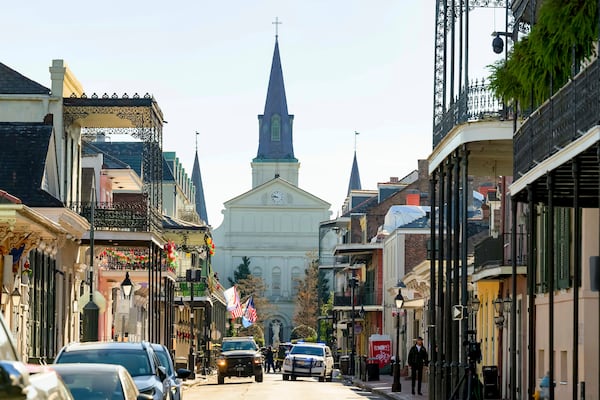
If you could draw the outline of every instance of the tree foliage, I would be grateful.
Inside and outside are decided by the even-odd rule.
[[[237,270],[234,271],[234,278],[228,277],[228,281],[232,286],[236,284],[241,280],[245,279],[249,276],[252,275],[250,269],[250,264],[251,262],[248,256],[242,256],[242,263],[238,265]]]
[[[237,286],[241,301],[244,303],[251,295],[257,311],[257,323],[261,324],[273,314],[275,307],[265,296],[266,289],[266,285],[263,278],[252,275],[250,275],[245,278],[238,281]]]
[[[594,44],[598,37],[596,11],[598,3],[594,0],[545,0],[541,7],[537,21],[533,26],[529,36],[515,43],[506,62],[502,60],[491,66],[491,88],[498,97],[502,97],[509,103],[516,100],[525,107],[532,106],[537,107],[550,97],[557,89],[561,87],[577,72],[578,66],[581,62],[590,58],[595,53]]]
[[[318,264],[315,259],[310,259],[308,266],[305,270],[304,278],[299,280],[297,283],[297,292],[295,306],[295,312],[293,320],[296,326],[304,325],[312,327],[317,327],[318,305],[318,285],[319,277]]]
[[[291,340],[297,340],[302,339],[308,342],[315,342],[316,340],[317,334],[314,328],[304,325],[299,325],[294,328],[291,333]]]
[[[259,347],[263,347],[265,345],[264,332],[260,324],[253,324],[246,328],[241,327],[238,331],[238,336],[253,336],[255,340]]]

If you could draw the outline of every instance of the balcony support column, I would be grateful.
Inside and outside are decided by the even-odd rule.
[[[579,331],[579,294],[581,283],[582,260],[581,253],[582,248],[581,215],[581,211],[579,203],[580,189],[580,168],[579,159],[574,159],[572,166],[572,170],[574,183],[573,194],[574,224],[574,256],[573,254],[574,268],[573,297],[573,333],[572,337],[573,341],[572,376],[572,398],[576,399],[579,379],[578,373],[579,359],[578,345]]]
[[[436,399],[439,391],[438,380],[439,382],[439,355],[438,346],[439,340],[437,332],[439,328],[436,324],[436,267],[437,253],[436,226],[436,197],[437,171],[434,171],[430,177],[429,194],[430,192],[430,249],[430,290],[428,328],[428,334],[429,352],[431,355],[431,364],[432,368],[429,369],[429,380],[430,384],[429,397],[430,400]]]
[[[517,321],[517,314],[516,310],[517,298],[517,248],[516,244],[517,238],[517,212],[518,204],[515,198],[511,196],[511,281],[511,290],[512,294],[511,299],[510,326],[509,337],[510,351],[509,376],[511,399],[517,399],[516,376],[518,368],[516,357]]]
[[[528,249],[527,268],[528,298],[528,365],[528,399],[532,399],[537,388],[535,370],[536,360],[536,333],[535,324],[536,320],[535,313],[536,273],[535,257],[533,251],[534,245],[537,241],[536,234],[536,217],[537,215],[535,201],[535,192],[531,184],[527,186],[527,198],[529,211],[528,214],[528,234],[527,245]]]
[[[459,298],[461,282],[459,257],[460,253],[460,233],[461,229],[460,224],[461,220],[460,213],[460,177],[459,179],[460,157],[458,148],[454,153],[452,157],[453,168],[452,169],[452,190],[451,194],[452,214],[451,224],[452,240],[452,264],[453,268],[452,291],[452,305],[458,305],[460,301]],[[452,344],[453,374],[452,389],[459,383],[461,373],[460,368],[460,342],[460,322],[456,320],[452,319]]]
[[[438,338],[440,357],[439,366],[439,390],[440,398],[445,398],[447,378],[446,380],[447,345],[446,338],[444,334],[446,313],[445,312],[444,283],[444,238],[445,226],[444,222],[445,206],[445,175],[443,163],[439,166],[439,180],[438,223],[439,252],[438,259],[438,288],[437,292],[438,300],[438,309],[440,310],[437,316],[438,320],[436,334]]]
[[[461,201],[461,219],[460,223],[461,231],[461,241],[462,243],[460,256],[461,256],[461,304],[465,310],[467,308],[469,296],[467,287],[468,271],[468,262],[467,258],[468,248],[468,211],[469,199],[472,195],[472,191],[469,186],[468,171],[468,159],[469,153],[466,145],[462,145],[461,172],[462,194]],[[469,318],[463,318],[461,325],[462,338],[461,343],[469,339],[468,331],[469,327]],[[462,352],[461,360],[463,365],[468,365],[468,358],[466,352]]]
[[[554,340],[554,299],[555,281],[554,276],[555,272],[554,261],[554,211],[554,204],[553,200],[554,192],[554,180],[553,171],[547,173],[548,213],[548,218],[546,248],[546,265],[548,269],[549,312],[548,323],[549,345],[548,346],[549,368],[549,376],[550,382],[555,382]],[[549,384],[549,400],[555,400],[555,390],[554,385]]]
[[[446,323],[445,322],[446,344],[446,374],[447,378],[446,383],[446,393],[451,393],[453,385],[453,376],[452,372],[454,360],[453,337],[452,302],[452,247],[451,233],[452,227],[451,223],[452,185],[452,162],[449,157],[446,161],[445,199],[447,203],[444,223],[442,227],[446,244],[444,257],[446,278],[445,303],[444,311]]]

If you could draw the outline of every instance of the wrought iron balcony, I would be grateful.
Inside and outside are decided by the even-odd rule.
[[[468,122],[487,120],[492,119],[505,120],[508,113],[503,104],[493,93],[483,79],[480,81],[477,80],[465,89],[460,92],[454,103],[450,105],[443,115],[440,122],[435,125],[433,131],[433,147],[435,148],[450,131],[456,126]]]
[[[598,124],[598,115],[600,115],[600,68],[596,59],[563,87],[543,105],[531,114],[516,133],[513,140],[514,150],[514,177],[517,179],[567,145]]]
[[[511,264],[512,251],[511,234],[507,233],[496,237],[487,237],[474,245],[474,266],[477,271],[487,267],[492,267],[505,266]],[[525,265],[527,262],[527,252],[526,243],[527,235],[524,231],[516,234],[516,253],[517,265]]]
[[[95,203],[94,214],[94,228],[100,230],[128,231],[133,232],[147,232],[151,231],[158,232],[162,229],[162,217],[159,211],[148,206],[147,202],[144,201],[140,202],[99,202]],[[91,222],[91,217],[92,203],[88,202],[71,203],[71,209]]]
[[[355,294],[354,305],[359,307],[362,305],[381,305],[383,297],[383,289],[370,289],[360,288],[362,289],[357,289]],[[352,295],[344,292],[334,292],[334,306],[352,306]]]

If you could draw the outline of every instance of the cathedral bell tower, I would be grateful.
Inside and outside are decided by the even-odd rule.
[[[298,181],[299,161],[294,157],[293,144],[293,115],[288,114],[287,104],[278,44],[278,35],[276,39],[271,68],[264,113],[258,116],[259,124],[259,145],[257,155],[252,161],[252,188],[256,187],[275,178],[279,177],[298,187]]]

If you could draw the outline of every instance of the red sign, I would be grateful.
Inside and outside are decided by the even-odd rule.
[[[391,357],[392,353],[391,344],[391,340],[387,339],[383,339],[379,340],[369,340],[369,358],[374,358],[378,360],[379,367],[382,368],[390,364]]]

